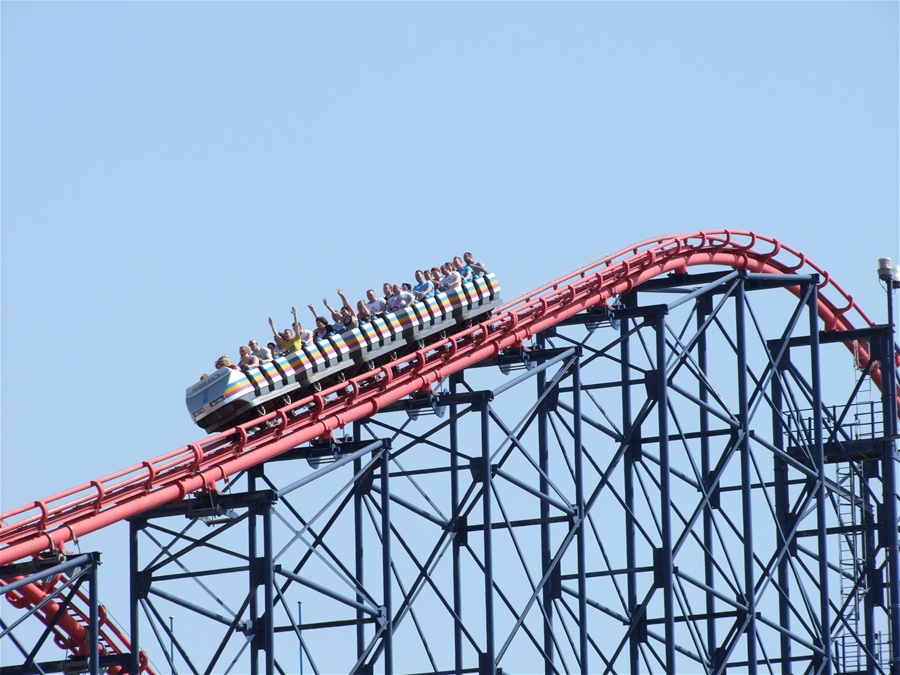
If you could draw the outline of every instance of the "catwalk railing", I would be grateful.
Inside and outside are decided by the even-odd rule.
[[[741,269],[760,274],[819,274],[818,313],[828,331],[845,331],[874,325],[854,301],[824,270],[807,259],[803,254],[771,238],[752,233],[723,230],[661,237],[640,242],[571,272],[500,307],[490,319],[407,354],[386,365],[298,401],[264,417],[98,479],[0,515],[0,565],[7,565],[39,554],[64,550],[66,543],[107,526],[198,492],[215,491],[219,482],[311,440],[326,437],[354,421],[370,417],[389,404],[430,387],[433,383],[512,347],[519,347],[533,336],[580,312],[605,306],[610,299],[625,294],[643,282],[666,273],[685,273],[688,267],[712,265]],[[847,341],[860,366],[869,365],[870,349],[865,342]],[[36,589],[22,590],[17,598],[38,597]],[[872,380],[881,385],[881,371],[871,366]]]

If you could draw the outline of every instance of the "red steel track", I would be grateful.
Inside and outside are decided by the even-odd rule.
[[[260,419],[272,422],[251,434],[247,432],[260,421],[242,425],[60,493],[0,514],[0,565],[10,564],[44,552],[63,550],[66,543],[117,522],[200,491],[215,490],[218,482],[310,440],[327,436],[357,419],[369,417],[386,405],[421,390],[447,376],[522,343],[534,335],[586,309],[604,306],[609,298],[626,293],[639,284],[667,272],[684,272],[691,266],[716,265],[759,273],[820,275],[818,312],[827,330],[842,331],[874,325],[849,295],[828,274],[798,251],[774,239],[751,232],[718,230],[650,238],[575,270],[496,309],[490,319],[347,382],[315,394]],[[45,595],[40,589],[20,590],[19,602],[33,604]],[[849,344],[863,366],[870,359],[866,344]],[[873,369],[872,378],[880,387],[881,371]],[[84,637],[71,635],[79,643]]]

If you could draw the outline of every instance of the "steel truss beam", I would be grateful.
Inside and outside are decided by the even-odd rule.
[[[849,336],[824,333],[817,314],[817,276],[728,273],[671,276],[639,286],[610,311],[581,314],[492,360],[449,377],[434,394],[407,399],[353,425],[343,440],[299,447],[232,480],[228,491],[192,497],[132,519],[132,639],[173,672],[328,673],[670,673],[675,672],[896,673],[898,575],[889,573],[897,541],[895,396],[868,401],[868,367],[858,372],[836,342]],[[854,336],[890,355],[894,332],[888,326]]]

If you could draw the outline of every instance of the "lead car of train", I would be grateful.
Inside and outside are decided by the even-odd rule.
[[[492,308],[500,304],[499,285],[494,273],[487,273],[448,291],[377,318],[356,328],[305,344],[301,351],[278,357],[257,367],[244,370],[223,367],[186,389],[186,404],[193,421],[209,434],[256,418],[299,399],[309,391],[351,376],[364,368],[373,368],[385,359],[426,344],[437,336],[448,335],[490,314]]]

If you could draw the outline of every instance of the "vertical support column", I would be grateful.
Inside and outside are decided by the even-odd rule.
[[[99,591],[98,587],[99,569],[99,553],[92,553],[88,574],[89,588],[89,603],[90,607],[89,626],[89,666],[91,675],[100,675],[99,659],[100,655],[99,642]]]
[[[709,392],[705,381],[708,371],[707,335],[704,324],[712,312],[712,297],[705,293],[697,299],[696,306],[697,311],[696,322],[698,336],[696,345],[697,363],[702,377],[698,379],[698,397],[702,404],[698,408],[699,415],[701,470],[704,487],[708,494],[712,487],[713,481],[709,433],[710,429],[708,408]],[[709,495],[703,509],[702,522],[704,557],[704,581],[708,588],[715,589],[715,565],[714,556],[716,539],[714,530],[712,496]],[[717,644],[717,637],[715,617],[716,607],[716,598],[713,592],[705,593],[706,626],[707,649],[714,650]]]
[[[264,630],[265,669],[266,675],[275,675],[274,608],[274,547],[272,539],[272,515],[273,505],[271,501],[264,506],[263,521],[263,532],[264,564],[263,575],[264,591],[263,595],[264,601],[263,632]]]
[[[541,370],[536,376],[537,395],[541,402],[537,410],[538,446],[538,458],[540,471],[539,488],[540,494],[545,497],[549,496],[549,482],[547,477],[549,473],[548,418],[549,413],[546,398],[547,379],[545,370]],[[543,627],[544,675],[550,675],[554,673],[555,652],[553,636],[553,593],[552,584],[547,583],[542,589]],[[542,576],[547,576],[552,558],[551,551],[551,542],[549,518],[550,514],[549,504],[544,498],[540,503],[540,517],[541,563]],[[544,348],[544,338],[542,334],[536,336],[535,345],[536,349],[540,350]]]
[[[493,554],[492,545],[492,477],[491,456],[489,444],[489,402],[485,397],[480,404],[481,410],[481,442],[482,460],[481,469],[482,477],[484,566],[485,570],[484,588],[485,598],[485,649],[480,667],[480,675],[494,675],[496,671],[496,658],[494,628]]]
[[[389,470],[390,464],[390,447],[384,446],[381,452],[381,491],[382,503],[381,507],[382,515],[381,527],[383,534],[382,550],[384,619],[384,668],[385,675],[393,675],[393,618],[391,584],[391,559],[390,500]]]
[[[135,519],[129,520],[129,540],[130,594],[130,627],[131,657],[129,669],[130,675],[138,675],[140,671],[140,664],[139,660],[140,650],[139,615],[140,589],[139,556],[138,537],[146,521]]]
[[[864,487],[861,491],[864,504],[862,524],[864,529],[863,542],[865,561],[865,575],[867,591],[863,599],[865,627],[865,645],[867,650],[865,671],[867,675],[876,675],[876,664],[875,657],[877,650],[875,624],[875,613],[876,601],[874,592],[876,577],[881,572],[876,567],[876,545],[875,536],[876,520],[873,507],[871,491]],[[868,480],[868,472],[864,469],[860,481]]]
[[[780,556],[777,568],[777,576],[779,587],[779,624],[784,630],[780,636],[780,659],[782,675],[792,675],[792,649],[793,641],[790,635],[792,613],[789,604],[789,597],[792,577],[790,573],[790,553]],[[774,492],[775,514],[777,526],[776,537],[777,547],[780,552],[788,545],[784,534],[792,528],[792,523],[788,517],[790,506],[789,498],[788,465],[786,461],[776,454],[774,458]],[[771,387],[772,408],[773,408],[772,430],[773,446],[782,451],[785,451],[782,411],[784,403],[780,372],[782,368],[780,363],[775,365]],[[780,349],[782,345],[776,344],[774,349]]]
[[[624,456],[625,537],[627,574],[627,602],[628,616],[632,623],[636,620],[637,604],[637,574],[636,537],[634,476],[639,445],[634,437],[635,432],[632,416],[631,383],[631,361],[629,331],[630,320],[622,319],[620,326],[621,352],[621,395],[623,431],[623,442],[627,445]],[[638,631],[632,630],[629,640],[629,673],[640,673],[640,644]],[[625,307],[631,307],[635,304],[633,295],[628,295],[624,300]]]
[[[578,587],[580,672],[584,675],[588,675],[589,671],[588,663],[589,659],[588,642],[586,567],[586,533],[583,459],[584,451],[583,447],[581,401],[581,373],[580,369],[581,357],[579,352],[574,359],[572,367],[573,409],[573,430],[575,450],[574,461],[575,465],[576,495]]]
[[[747,379],[746,328],[746,304],[745,289],[746,273],[742,273],[735,293],[736,333],[735,340],[737,347],[737,378],[739,406],[738,418],[739,452],[740,456],[743,541],[744,600],[747,610],[745,635],[748,673],[752,675],[757,672],[757,634],[755,584],[753,548],[752,494],[753,488],[749,431],[749,405]]]
[[[462,529],[463,524],[460,518],[459,491],[459,456],[458,441],[457,406],[455,399],[457,380],[460,374],[455,374],[450,378],[449,391],[452,402],[450,406],[450,457],[451,503],[452,521],[454,529],[454,538],[452,546],[452,585],[454,620],[454,654],[455,672],[463,672],[462,639],[462,601],[460,552],[463,544],[465,533]]]
[[[250,598],[248,610],[250,623],[253,633],[250,643],[250,675],[258,675],[259,671],[258,663],[259,655],[259,627],[258,602],[256,590],[258,565],[257,534],[256,515],[250,514],[247,526],[249,570],[248,588],[250,593]],[[248,492],[256,491],[256,478],[262,470],[262,466],[255,466],[248,470]]]
[[[810,346],[810,357],[814,436],[814,454],[817,471],[816,507],[818,527],[818,558],[821,646],[824,652],[824,659],[820,672],[829,675],[832,671],[831,610],[829,596],[828,573],[827,518],[829,505],[826,487],[823,429],[823,407],[821,381],[817,286],[815,282],[808,284],[807,299],[809,318]]]
[[[666,320],[664,311],[659,311],[655,317],[656,343],[656,387],[660,464],[660,503],[662,540],[655,567],[657,580],[662,585],[665,619],[665,658],[666,672],[673,673],[677,672],[676,659],[675,611],[674,594],[674,565],[672,547],[672,531],[670,469],[670,460],[668,436],[668,388],[666,366],[666,343],[665,336]]]
[[[353,463],[354,476],[357,476],[353,499],[354,527],[354,564],[355,576],[357,584],[356,601],[361,605],[366,601],[359,589],[364,585],[364,566],[363,503],[363,493],[360,474],[362,470],[362,458],[356,458]],[[357,659],[361,658],[365,649],[365,616],[360,608],[356,608],[356,653]],[[359,421],[354,421],[353,426],[354,440],[359,441],[361,437],[361,425]]]

